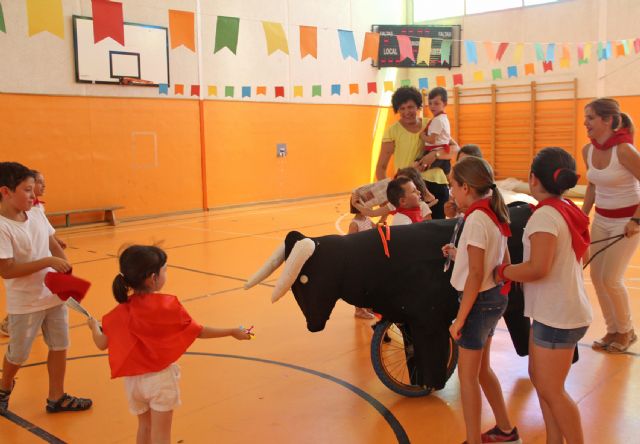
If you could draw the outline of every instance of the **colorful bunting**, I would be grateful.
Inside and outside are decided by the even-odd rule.
[[[349,84],[349,93],[350,95],[355,94],[359,94],[359,84],[355,83],[351,83],[353,84]]]
[[[265,96],[267,92],[267,87],[265,86],[257,86],[256,89],[256,97],[257,95],[261,95]]]
[[[217,16],[214,52],[214,54],[226,47],[235,55],[237,50],[239,31],[239,18],[235,17]]]
[[[440,56],[441,65],[442,64],[446,62],[449,66],[450,64],[450,60],[451,48],[452,40],[442,40],[440,51],[441,58]]]
[[[606,59],[606,52],[604,49],[602,42],[598,42],[597,53],[598,62],[604,59]]]
[[[577,46],[577,52],[578,56],[577,57],[579,61],[581,61],[586,58],[585,57],[584,45],[582,43],[578,43]]]
[[[497,80],[502,79],[502,69],[500,68],[496,68],[492,69],[492,78],[493,80]]]
[[[483,82],[484,80],[484,72],[480,70],[473,72],[473,80],[476,82]]]
[[[246,97],[250,98],[251,96],[251,86],[242,86],[241,89],[241,98],[245,98]]]
[[[200,92],[200,85],[191,85],[190,92],[190,96],[198,96],[199,98]]]
[[[509,66],[507,69],[508,78],[516,77],[517,79],[518,75],[518,71],[517,66]]]
[[[321,96],[321,90],[322,92],[321,85],[313,85],[312,88],[312,97]]]
[[[340,30],[339,28],[338,32],[341,50],[342,56],[344,60],[350,57],[357,61],[358,57],[354,37],[353,32],[348,30]]]
[[[192,51],[196,52],[195,43],[194,20],[194,13],[187,11],[169,10],[169,26],[171,49],[174,49],[181,45],[183,45]]]
[[[428,66],[430,63],[430,59],[432,48],[432,38],[420,38],[419,43],[418,54],[416,62],[419,63],[424,63]]]
[[[419,78],[418,81],[418,87],[421,91],[423,89],[427,90],[429,89],[429,85],[428,78]]]
[[[283,27],[281,23],[263,21],[262,23],[267,45],[267,52],[269,56],[279,49],[285,54],[289,54],[287,39]]]
[[[624,46],[622,43],[617,43],[616,46],[616,57],[622,57],[626,55],[625,53]]]
[[[233,99],[235,91],[233,86],[225,86],[225,97],[232,97]]]
[[[169,85],[167,84],[159,84],[158,87],[160,96],[161,95],[168,95],[169,87]]]
[[[612,42],[610,41],[608,41],[605,48],[606,55],[606,59],[608,59],[612,57]]]
[[[184,85],[182,84],[175,84],[174,87],[174,94],[177,95],[183,95],[184,93]]]
[[[208,96],[217,96],[218,92],[217,91],[217,86],[211,85],[209,85],[208,88]]]
[[[331,87],[331,95],[340,95],[341,93],[341,88],[340,84],[332,84]]]
[[[445,76],[437,76],[436,78],[436,82],[437,86],[444,87],[446,87],[446,80]]]
[[[401,79],[400,85],[403,86],[411,86],[411,82],[410,79],[403,79],[402,81]]]
[[[463,75],[459,73],[453,75],[453,80],[454,86],[461,85],[463,85]]]
[[[496,59],[496,57],[493,46],[493,44],[494,43],[486,41],[488,42],[484,42],[484,45],[487,56],[488,61],[491,63],[495,63]]]
[[[589,61],[591,59],[592,45],[589,41],[588,43],[585,43],[584,48],[584,55],[585,63]]]
[[[513,59],[514,63],[518,64],[521,63],[523,54],[524,52],[524,44],[522,43],[517,43],[513,54]]]
[[[551,61],[544,61],[542,62],[543,68],[543,72],[552,71],[553,69],[553,62]]]
[[[466,40],[465,41],[465,49],[468,63],[471,63],[478,64],[478,60],[476,43],[474,41]]]
[[[0,31],[6,33],[6,28],[5,24],[3,11],[2,6],[2,4],[0,4]]]
[[[275,96],[276,98],[281,97],[285,98],[285,91],[283,86],[276,86],[275,89]]]
[[[361,58],[361,62],[370,57],[372,61],[375,65],[378,60],[380,34],[372,32],[366,32],[365,36]]]
[[[114,2],[103,0],[92,0],[93,28],[95,44],[108,37],[124,46],[124,28],[122,3]]]
[[[570,59],[570,49],[568,44],[564,43],[562,46],[562,59]]]
[[[638,53],[640,53],[640,38],[636,38],[633,42],[635,52]]]
[[[547,61],[551,61],[551,62],[555,61],[555,47],[556,47],[555,43],[549,43],[547,46],[546,58],[544,59]]]
[[[541,43],[535,43],[534,45],[536,57],[537,62],[538,61],[544,61],[544,57],[545,59],[543,48]]]
[[[390,92],[394,91],[394,83],[391,81],[384,81],[384,92],[386,92],[390,91]]]
[[[317,60],[317,27],[309,26],[299,26],[300,40],[300,50],[302,59],[308,55],[309,55]]]
[[[413,53],[413,49],[410,37],[405,35],[398,35],[396,36],[399,49],[400,56],[400,60],[403,61],[408,58],[412,61],[416,61]]]
[[[377,93],[377,82],[368,82],[367,85],[367,93]]]
[[[28,29],[29,27],[28,35],[32,36],[41,32],[45,31],[64,39],[64,24],[62,0],[27,0]]]
[[[626,39],[628,40],[623,40],[622,42],[624,49],[625,56],[630,54],[630,46],[632,43],[630,39]]]
[[[528,63],[524,65],[525,71],[525,75],[534,74],[535,74],[535,68],[533,63]]]
[[[293,88],[293,94],[294,98],[297,97],[303,97],[303,86],[299,85],[295,85]]]
[[[501,60],[509,45],[509,43],[507,42],[501,42],[497,51],[496,56],[497,61],[501,61]]]

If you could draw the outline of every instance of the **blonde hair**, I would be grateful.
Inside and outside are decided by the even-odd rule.
[[[627,128],[633,136],[635,130],[633,122],[629,115],[623,112],[621,112],[619,104],[615,99],[609,98],[598,98],[586,105],[585,108],[590,108],[595,114],[604,119],[608,118],[612,118],[611,130],[616,131],[622,128]]]
[[[469,187],[475,191],[478,196],[484,196],[492,189],[490,205],[500,222],[510,223],[509,213],[501,194],[494,182],[494,176],[492,168],[486,160],[476,157],[468,156],[459,161],[453,166],[452,173],[453,179],[461,185],[466,183]]]

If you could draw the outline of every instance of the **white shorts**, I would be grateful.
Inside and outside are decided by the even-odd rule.
[[[180,374],[180,369],[178,365],[174,363],[161,371],[134,376],[128,376],[124,377],[125,389],[128,401],[130,412],[135,415],[139,415],[144,413],[151,409],[160,412],[167,412],[172,410],[181,404],[179,384]]]

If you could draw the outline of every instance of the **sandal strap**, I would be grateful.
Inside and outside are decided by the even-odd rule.
[[[52,409],[65,409],[69,408],[73,409],[80,408],[85,408],[91,404],[91,400],[86,398],[81,398],[64,393],[58,400],[54,401],[47,399],[47,405]]]

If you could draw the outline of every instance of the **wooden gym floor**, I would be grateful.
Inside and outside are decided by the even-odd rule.
[[[345,232],[348,225],[348,195],[282,204],[273,204],[123,223],[117,227],[89,226],[60,230],[58,234],[69,244],[67,253],[77,275],[94,283],[83,305],[98,318],[116,305],[109,288],[117,270],[117,252],[124,243],[159,243],[169,254],[166,292],[178,295],[189,312],[201,323],[216,326],[255,325],[255,340],[240,342],[232,339],[198,340],[179,362],[182,370],[182,405],[174,412],[173,443],[460,443],[465,438],[457,375],[453,376],[444,389],[422,398],[405,398],[390,391],[376,378],[370,360],[371,322],[353,318],[353,307],[339,301],[324,332],[312,334],[306,330],[304,319],[291,293],[275,304],[270,304],[271,279],[266,283],[246,292],[241,287],[291,229],[313,236]],[[11,418],[0,418],[0,443],[70,442],[113,443],[134,443],[137,421],[128,411],[122,381],[109,379],[108,358],[93,346],[88,328],[79,313],[70,313],[71,341],[65,388],[69,393],[93,398],[94,406],[89,412],[48,415],[44,409],[47,390],[46,347],[40,337],[36,340],[28,363],[18,374],[17,385],[10,402]],[[580,406],[587,443],[624,443],[636,440],[640,422],[640,345],[634,344],[627,354],[615,356],[590,350],[591,341],[604,333],[602,318],[587,274],[587,285],[596,318],[580,345],[580,360],[572,369],[566,387]],[[491,360],[503,386],[509,411],[525,443],[545,443],[544,426],[535,392],[527,376],[527,358],[517,357],[502,322],[494,340]],[[636,254],[626,276],[636,322],[636,329],[640,329],[640,253]],[[495,425],[485,402],[483,422],[485,428]],[[3,349],[8,339],[0,336]]]

